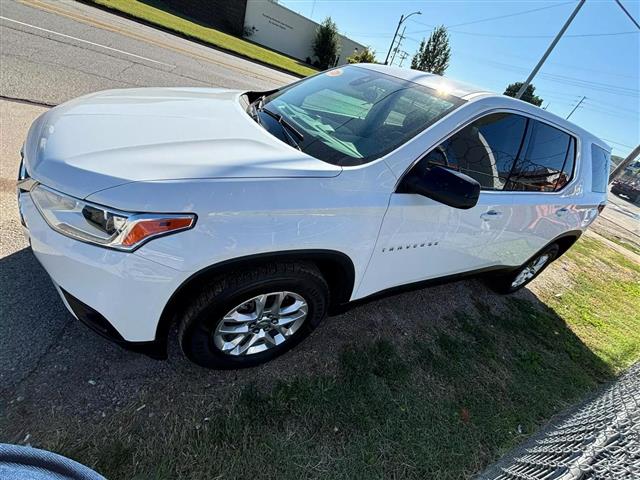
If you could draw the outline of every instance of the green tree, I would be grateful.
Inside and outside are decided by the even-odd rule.
[[[313,45],[313,51],[318,60],[319,67],[324,70],[335,64],[340,52],[340,38],[336,24],[332,21],[331,17],[327,17],[318,27],[316,31],[316,36]]]
[[[429,37],[428,41],[422,40],[417,52],[412,59],[411,68],[414,69],[436,74],[443,75],[448,67],[451,54],[447,29],[444,25],[435,28]]]
[[[355,51],[351,56],[347,57],[347,62],[351,64],[354,63],[376,63],[375,56],[375,51],[371,50],[368,46],[361,51]]]
[[[535,94],[535,87],[531,84],[529,84],[522,95],[521,100],[522,100],[537,106],[541,106],[544,100],[536,95]],[[503,94],[515,98],[517,93],[523,85],[523,82],[514,82],[516,83],[509,84]]]

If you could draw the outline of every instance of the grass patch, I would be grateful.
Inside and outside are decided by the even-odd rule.
[[[584,237],[561,262],[569,269],[573,284],[538,294],[548,305],[514,297],[506,298],[501,314],[478,302],[474,312],[453,313],[450,322],[424,322],[409,335],[391,341],[380,339],[344,349],[335,370],[318,375],[304,374],[263,386],[247,385],[221,401],[211,394],[164,398],[157,390],[140,397],[150,408],[139,412],[134,405],[94,424],[54,419],[65,428],[40,445],[91,465],[110,479],[229,478],[352,478],[357,479],[418,478],[458,479],[470,477],[535,430],[542,422],[640,358],[640,267],[596,241]],[[163,414],[149,418],[145,411],[158,408]]]
[[[633,243],[623,238],[610,234],[604,234],[600,231],[600,235],[604,236],[607,239],[627,249],[636,254],[640,255],[640,247]]]
[[[574,286],[560,294],[550,294],[544,295],[545,302],[567,321],[571,328],[599,358],[617,372],[627,367],[640,357],[640,266],[614,250],[606,247],[595,239],[583,238],[566,254],[567,260],[574,266],[570,271]]]
[[[211,45],[278,68],[300,76],[306,76],[316,73],[316,70],[299,61],[218,30],[198,24],[180,16],[137,0],[90,0],[94,3],[111,9],[116,10],[148,22]]]

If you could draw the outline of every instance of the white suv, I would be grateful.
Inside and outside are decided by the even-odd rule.
[[[399,287],[487,272],[494,289],[509,293],[522,287],[572,245],[605,204],[609,165],[609,147],[595,136],[543,110],[513,98],[487,93],[439,76],[378,65],[355,65],[327,71],[271,92],[249,92],[196,88],[114,90],[88,95],[52,109],[34,121],[24,147],[18,187],[21,216],[35,255],[47,270],[73,316],[126,347],[164,358],[169,325],[178,322],[181,347],[190,360],[207,367],[231,368],[255,365],[279,355],[303,339],[328,313],[351,302]]]

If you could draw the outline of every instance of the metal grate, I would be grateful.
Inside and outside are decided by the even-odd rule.
[[[497,476],[489,477],[495,480],[601,480],[640,480],[640,363],[638,363],[595,398],[584,405],[530,446],[525,446],[524,453],[507,465],[502,465]]]

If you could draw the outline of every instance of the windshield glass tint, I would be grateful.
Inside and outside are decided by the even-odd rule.
[[[304,139],[299,142],[300,149],[310,155],[333,164],[346,166],[364,164],[382,156],[398,147],[462,103],[459,98],[440,94],[435,91],[421,85],[366,69],[355,67],[344,67],[328,71],[278,91],[265,99],[263,107],[278,113],[304,135]],[[281,128],[264,126],[275,135],[281,138]]]

